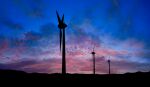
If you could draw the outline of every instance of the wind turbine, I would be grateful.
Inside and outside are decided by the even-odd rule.
[[[60,40],[60,53],[62,50],[62,74],[66,74],[66,58],[65,45],[65,29],[67,26],[64,22],[64,13],[61,20],[60,17],[57,11],[56,11],[58,22],[58,27],[60,31],[60,36],[59,34]],[[61,48],[61,46],[62,46],[62,47]]]
[[[91,52],[93,59],[93,74],[95,74],[95,54],[96,54],[94,50],[95,49],[95,45],[93,48],[92,54]]]
[[[110,62],[110,56],[107,62],[108,62],[109,72],[109,76],[111,74],[110,69],[110,64],[111,60]]]

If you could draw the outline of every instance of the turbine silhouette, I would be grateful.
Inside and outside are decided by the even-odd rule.
[[[94,50],[95,49],[95,45],[93,48],[93,49],[92,53],[91,53],[93,57],[93,74],[95,74],[95,54],[96,54]]]
[[[66,74],[66,57],[65,54],[66,56],[65,47],[65,29],[67,26],[64,22],[64,13],[61,20],[60,17],[57,11],[56,11],[58,22],[58,27],[60,31],[59,37],[60,39],[60,53],[62,50],[62,74]]]
[[[110,57],[107,62],[108,62],[109,72],[109,74],[111,74],[110,69],[110,61],[111,63],[110,59]]]

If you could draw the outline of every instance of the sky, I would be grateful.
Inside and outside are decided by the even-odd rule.
[[[145,72],[150,71],[150,29],[150,15],[150,0],[0,0],[0,69],[7,69],[20,70],[25,71],[30,73],[34,72],[43,73],[61,73],[61,59],[62,61],[61,53],[59,49],[59,32],[56,14],[56,9],[61,16],[65,13],[65,23],[68,25],[66,29],[66,51],[67,73],[73,73],[92,74],[92,57],[91,53],[94,47],[96,54],[96,74],[108,74],[108,65],[107,60],[110,59],[111,61],[111,73],[119,73],[135,72],[140,71]]]

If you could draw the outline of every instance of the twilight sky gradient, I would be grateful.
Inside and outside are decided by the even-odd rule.
[[[150,7],[150,0],[0,0],[0,69],[10,69],[21,70],[29,72],[50,73],[61,73],[61,56],[59,48],[59,30],[57,26],[56,10],[58,10],[61,15],[64,13],[65,15],[65,20],[68,25],[66,31],[67,69],[67,73],[92,73],[92,55],[90,54],[95,44],[96,47],[95,49],[96,55],[96,73],[102,74],[103,73],[108,73],[108,69],[107,60],[110,56],[111,62],[112,60],[111,67],[113,73],[121,73],[141,71],[150,71]]]

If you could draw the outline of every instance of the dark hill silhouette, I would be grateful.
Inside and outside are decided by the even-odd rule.
[[[121,80],[125,80],[127,81],[134,80],[138,80],[140,81],[145,80],[149,80],[150,82],[150,72],[138,72],[134,73],[118,74],[113,74],[109,75],[105,74],[106,75],[101,75],[95,74],[97,75],[89,74],[65,74],[67,75],[57,74],[58,73],[54,74],[38,73],[27,73],[22,71],[10,70],[0,70],[0,80],[6,80],[4,79],[11,80],[16,79],[27,80],[25,79],[30,80],[47,80],[51,81],[50,80],[54,81],[69,80],[78,80],[91,81],[95,80],[108,81],[119,80],[117,81]]]

